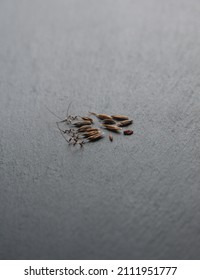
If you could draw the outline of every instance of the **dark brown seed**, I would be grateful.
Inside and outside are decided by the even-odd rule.
[[[90,127],[92,128],[87,128],[85,132],[99,131],[99,129],[97,128]]]
[[[102,124],[103,127],[109,130],[116,132],[120,131],[122,128],[121,128],[116,125],[114,125]]]
[[[78,130],[78,132],[84,132],[93,127],[90,126],[92,125],[83,125],[85,126],[81,126]]]
[[[97,114],[93,112],[89,112],[89,113],[94,115],[98,118],[102,120],[107,119],[111,119],[112,121],[112,117],[106,114]]]
[[[73,124],[74,126],[79,127],[87,125],[91,125],[91,122],[89,121],[82,121],[74,123]]]
[[[113,139],[113,137],[110,133],[109,135],[109,139],[112,143]]]
[[[103,134],[102,133],[98,133],[96,134],[91,136],[86,139],[89,141],[93,141],[100,140],[103,136]]]
[[[103,124],[116,124],[116,122],[112,119],[104,119],[103,122]]]
[[[83,133],[84,138],[85,137],[89,137],[93,135],[99,134],[101,132],[98,130],[94,130],[96,131],[92,131]]]
[[[133,120],[126,120],[119,122],[117,125],[120,127],[124,127],[129,125],[133,123]]]
[[[124,133],[124,135],[132,135],[133,134],[133,130],[125,130]]]
[[[120,115],[112,115],[111,117],[116,120],[120,121],[124,120],[128,120],[130,118],[128,116]]]
[[[87,121],[91,121],[89,122],[93,123],[93,119],[88,117],[81,117],[82,120]]]

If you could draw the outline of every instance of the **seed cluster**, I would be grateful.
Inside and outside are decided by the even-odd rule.
[[[89,112],[89,114],[95,116],[99,121],[101,127],[95,127],[93,118],[86,116],[74,116],[70,115],[61,121],[57,122],[57,126],[63,137],[69,144],[75,145],[79,144],[82,147],[85,143],[90,142],[97,141],[105,136],[102,130],[103,129],[116,133],[116,134],[121,132],[123,127],[126,127],[132,124],[134,122],[128,116],[120,115],[116,115],[98,114],[93,112]],[[133,134],[133,130],[124,130],[123,133],[125,135],[129,135]],[[113,136],[110,132],[108,137],[111,142],[113,141]],[[61,128],[61,124],[63,124],[64,128]]]

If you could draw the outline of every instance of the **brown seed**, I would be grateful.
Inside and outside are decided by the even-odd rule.
[[[79,127],[87,125],[91,125],[91,122],[89,121],[82,121],[74,123],[73,124],[74,126]]]
[[[124,135],[132,135],[133,134],[133,130],[125,130],[124,133]]]
[[[84,126],[78,129],[79,134],[80,133],[86,132],[99,131],[99,129],[98,128],[94,128],[90,126],[84,128],[85,129],[80,129],[82,128],[84,127]]]
[[[101,133],[100,132],[100,130],[95,130],[97,131],[92,131],[83,133],[84,138],[85,137],[89,137],[93,135]]]
[[[88,117],[81,117],[82,120],[87,121],[91,121],[89,122],[93,123],[93,119]]]
[[[126,120],[130,119],[129,118],[128,116],[120,115],[112,115],[112,118],[119,121]]]
[[[104,136],[103,135],[102,133],[98,133],[96,134],[91,136],[86,139],[89,141],[95,141],[100,139]]]
[[[109,135],[109,139],[112,143],[113,139],[113,137],[110,133]]]
[[[103,124],[116,124],[116,122],[112,119],[104,119],[103,122]]]
[[[92,128],[88,128],[87,127],[86,132],[99,131],[99,130],[100,129],[96,128],[90,127]]]
[[[124,127],[129,125],[133,123],[133,120],[126,120],[119,122],[117,125],[120,127]]]
[[[116,132],[120,131],[122,128],[121,128],[116,125],[114,125],[102,124],[103,127],[109,130]]]
[[[91,125],[83,125],[85,126],[81,126],[78,130],[78,132],[83,132],[88,131],[86,130],[92,128]]]
[[[107,119],[111,119],[112,121],[112,117],[106,114],[97,114],[93,112],[89,112],[89,113],[94,115],[98,118],[102,120]]]

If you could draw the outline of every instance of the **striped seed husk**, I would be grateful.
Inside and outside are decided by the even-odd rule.
[[[116,125],[114,125],[102,124],[103,127],[111,131],[117,132],[121,130],[123,128],[121,128]]]
[[[79,129],[78,127],[78,132],[84,132],[88,130],[88,129],[92,129],[91,125],[83,125],[85,126],[81,126]]]
[[[100,132],[100,130],[95,130],[97,131],[92,131],[83,133],[84,138],[85,137],[89,137],[93,135],[99,134]]]
[[[111,119],[112,121],[112,117],[106,114],[97,114],[93,112],[89,112],[89,113],[94,115],[98,118],[102,120],[107,119]]]
[[[99,139],[103,138],[103,134],[102,133],[98,133],[93,135],[92,135],[86,139],[90,142],[93,141],[101,140]]]
[[[104,119],[102,123],[105,124],[116,124],[116,122],[112,119]]]
[[[120,115],[112,115],[112,118],[118,121],[128,120],[130,118],[128,116]]]
[[[86,132],[99,131],[99,129],[98,128],[90,127],[92,128],[88,128],[86,131]]]
[[[73,123],[74,126],[79,127],[87,125],[91,125],[91,121],[79,121],[81,122],[77,122]]]
[[[124,127],[129,125],[133,123],[133,120],[124,120],[120,122],[117,124],[119,127]]]
[[[88,117],[83,116],[83,118],[81,115],[81,119],[85,121],[91,121],[89,122],[93,123],[93,119]]]

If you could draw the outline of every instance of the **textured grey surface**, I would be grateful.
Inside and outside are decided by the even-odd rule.
[[[200,2],[196,0],[187,1],[133,0],[84,0],[40,0],[28,1],[0,0],[0,201],[0,259],[7,259],[200,259],[200,253],[200,15]],[[116,136],[111,144],[107,138],[100,142],[85,146],[83,150],[69,148],[57,130],[55,124],[56,118],[45,109],[45,105],[61,116],[65,115],[69,101],[73,101],[70,112],[80,114],[91,110],[107,113],[123,113],[133,116],[135,135],[131,137]]]

